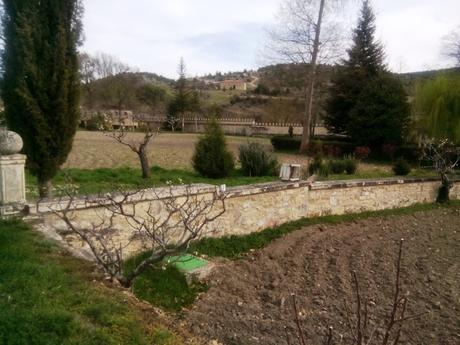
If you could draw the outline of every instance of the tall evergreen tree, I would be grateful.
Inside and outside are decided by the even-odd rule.
[[[361,10],[358,24],[353,33],[353,42],[352,46],[348,51],[348,59],[342,61],[342,66],[338,66],[335,74],[333,78],[333,84],[330,91],[330,98],[327,104],[327,114],[325,119],[326,125],[331,131],[342,134],[347,133],[347,127],[350,120],[349,116],[351,111],[356,104],[358,97],[365,88],[370,80],[385,71],[384,58],[384,53],[382,45],[376,40],[375,35],[376,28],[375,23],[375,17],[369,0],[364,0]]]
[[[384,62],[384,53],[382,45],[375,38],[375,18],[369,0],[364,0],[358,25],[353,34],[353,45],[348,51],[348,57],[339,68],[334,78],[327,107],[328,114],[325,120],[327,126],[331,131],[348,135],[357,143],[378,148],[385,143],[397,144],[401,143],[407,131],[409,120],[409,108],[406,94],[400,81],[387,71]]]
[[[52,179],[66,159],[71,149],[78,122],[79,92],[80,86],[79,67],[77,48],[80,43],[82,28],[81,21],[82,9],[81,0],[3,0],[3,32],[5,43],[2,58],[3,77],[1,87],[7,121],[9,128],[19,133],[24,141],[24,150],[28,157],[28,167],[38,180],[40,196],[44,197],[49,196]]]
[[[176,83],[174,97],[169,106],[168,116],[174,118],[183,115],[188,112],[194,112],[199,110],[200,106],[200,102],[198,93],[190,87],[187,81],[186,72],[186,66],[183,58],[181,58],[178,68],[178,72],[179,78]]]

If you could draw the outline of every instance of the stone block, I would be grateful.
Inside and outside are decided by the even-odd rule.
[[[24,169],[26,160],[26,156],[21,154],[13,154],[15,155],[0,156],[0,205],[6,206],[4,205],[24,204],[26,203],[25,182],[25,171]]]

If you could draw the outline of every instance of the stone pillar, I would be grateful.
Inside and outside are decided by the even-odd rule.
[[[21,212],[23,210],[26,203],[25,180],[25,168],[26,156],[19,153],[24,145],[19,135],[13,132],[5,130],[0,130],[0,217],[11,215]]]

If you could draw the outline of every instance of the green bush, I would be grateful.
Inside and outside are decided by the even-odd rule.
[[[221,178],[229,176],[234,168],[234,158],[232,153],[228,150],[224,134],[220,126],[216,120],[212,120],[207,126],[205,134],[200,138],[195,147],[195,152],[192,159],[194,169],[202,176],[212,178]]]
[[[407,161],[401,158],[394,163],[393,167],[393,171],[396,175],[400,176],[404,176],[408,175],[411,171],[411,167]]]
[[[330,160],[328,163],[330,172],[333,174],[343,174],[345,171],[345,161],[343,160]]]
[[[395,157],[400,157],[404,159],[408,162],[412,164],[416,164],[420,163],[421,158],[423,155],[423,151],[421,148],[414,144],[405,144],[407,145],[402,145],[396,148],[395,153]]]
[[[358,163],[357,160],[352,157],[347,157],[344,159],[345,171],[348,175],[354,175],[356,172],[358,167]]]
[[[279,135],[281,136],[276,136],[272,137],[271,142],[275,150],[288,150],[292,151],[300,149],[301,139],[300,137],[291,137],[288,135],[282,135],[284,136]]]
[[[320,167],[318,173],[320,176],[324,177],[328,177],[331,172],[329,164],[324,164],[323,162]]]
[[[308,168],[310,176],[311,175],[313,175],[319,173],[319,171],[323,164],[323,160],[321,156],[315,156],[313,160],[314,161],[311,161]]]
[[[239,147],[239,159],[241,163],[243,174],[246,176],[272,176],[277,174],[279,164],[276,158],[264,149],[262,145],[258,143],[249,143]]]

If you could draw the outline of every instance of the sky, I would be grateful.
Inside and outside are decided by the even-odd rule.
[[[281,0],[84,0],[85,10],[85,42],[82,49],[91,54],[102,52],[116,56],[122,61],[141,71],[152,72],[172,78],[177,78],[177,66],[181,56],[186,60],[188,76],[197,76],[217,72],[240,71],[246,69],[254,69],[270,63],[263,58],[267,39],[267,31],[275,23]],[[449,66],[450,62],[441,55],[443,37],[452,30],[460,27],[460,0],[373,0],[373,5],[377,18],[377,38],[384,44],[389,68],[397,73],[441,68]],[[359,0],[348,0],[350,4],[340,10],[346,24],[345,29],[346,36],[350,37],[352,28],[356,23],[358,14]]]

